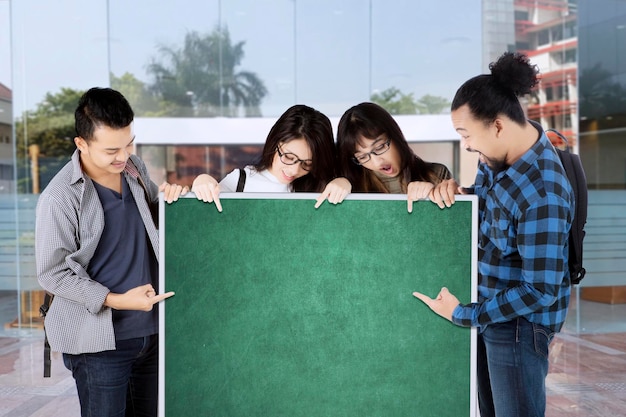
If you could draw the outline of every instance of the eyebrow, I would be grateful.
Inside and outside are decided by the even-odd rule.
[[[377,143],[381,141],[385,141],[390,140],[389,138],[385,138],[385,136],[386,135],[382,134],[380,136],[373,140],[373,141],[369,148],[370,150],[375,147]],[[365,151],[356,151],[355,154],[362,153],[368,153]],[[358,143],[357,144],[362,147],[363,147],[362,144]]]
[[[287,149],[285,149],[285,144],[283,144],[282,147],[282,152],[284,153],[288,153],[293,155],[296,156],[297,159],[301,161],[311,161],[312,163],[312,158],[302,159],[295,153]]]
[[[381,141],[385,141],[389,139],[387,138],[383,135],[385,134],[381,135],[377,138],[376,138],[372,144],[373,145],[374,145],[379,142]]]

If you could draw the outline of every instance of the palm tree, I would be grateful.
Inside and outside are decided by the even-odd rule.
[[[155,82],[150,86],[151,90],[165,102],[171,116],[200,116],[204,117],[219,116],[235,117],[239,115],[242,109],[245,116],[260,116],[260,106],[262,99],[268,94],[264,84],[255,73],[248,71],[236,71],[244,56],[244,41],[232,44],[228,29],[219,27],[206,36],[193,31],[186,34],[182,48],[178,49],[161,45],[159,51],[164,62],[153,58],[148,67],[148,72],[153,75]]]

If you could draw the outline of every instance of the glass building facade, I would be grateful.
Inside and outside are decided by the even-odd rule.
[[[182,0],[170,2],[106,0],[0,1],[0,291],[11,291],[19,302],[14,325],[22,328],[37,324],[41,293],[34,274],[34,208],[38,194],[74,151],[73,111],[81,93],[94,86],[110,86],[122,91],[136,111],[137,152],[148,164],[153,180],[189,184],[198,173],[207,172],[219,179],[235,168],[254,161],[274,120],[293,103],[307,104],[330,116],[335,129],[340,116],[348,107],[364,101],[377,101],[392,110],[414,150],[425,159],[445,163],[462,184],[470,184],[475,174],[476,158],[461,150],[447,113],[455,90],[468,78],[488,71],[487,65],[505,51],[523,50],[552,78],[530,101],[529,109],[544,126],[568,131],[577,146],[586,169],[590,188],[607,189],[626,188],[626,101],[626,2],[617,0],[570,1],[562,0],[441,0],[435,1],[381,0],[276,0],[259,2],[250,0]]]
[[[589,189],[626,189],[626,2],[618,0],[579,1],[579,83],[580,153],[586,172]]]
[[[481,72],[481,1],[445,0],[434,2],[363,0],[276,0],[264,2],[245,0],[184,0],[173,2],[102,0],[21,1],[0,0],[0,117],[0,206],[2,222],[0,241],[0,291],[13,291],[18,301],[15,325],[24,327],[37,320],[40,292],[34,274],[34,208],[37,196],[74,151],[73,111],[81,93],[94,86],[110,86],[123,92],[136,112],[136,151],[148,164],[153,180],[189,184],[198,173],[207,172],[219,179],[235,168],[254,161],[274,120],[296,102],[309,105],[328,115],[335,127],[344,110],[362,101],[378,101],[395,113],[411,145],[424,159],[443,162],[457,174],[466,166],[475,167],[475,159],[459,153],[457,136],[449,123],[448,106],[457,87],[468,78]]]

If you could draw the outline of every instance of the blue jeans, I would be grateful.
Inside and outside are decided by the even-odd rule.
[[[484,331],[478,335],[477,358],[477,385],[481,417],[544,417],[546,405],[545,382],[549,365],[548,357],[549,345],[555,333],[546,327],[532,323],[523,318],[518,318],[509,322],[488,325]]]
[[[153,417],[157,415],[158,384],[158,335],[116,341],[116,350],[75,355],[63,354],[64,364],[72,373],[76,383],[81,409],[81,417]]]

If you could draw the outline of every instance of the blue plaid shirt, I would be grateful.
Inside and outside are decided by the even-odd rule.
[[[480,164],[473,191],[479,196],[478,269],[478,302],[458,306],[453,313],[452,320],[456,325],[478,327],[480,331],[492,323],[504,322],[521,317],[556,331],[560,330],[565,320],[570,296],[570,280],[567,266],[568,256],[568,236],[574,212],[574,194],[558,156],[541,127],[535,125],[540,133],[540,138],[519,160],[503,171],[494,172],[484,163]]]

